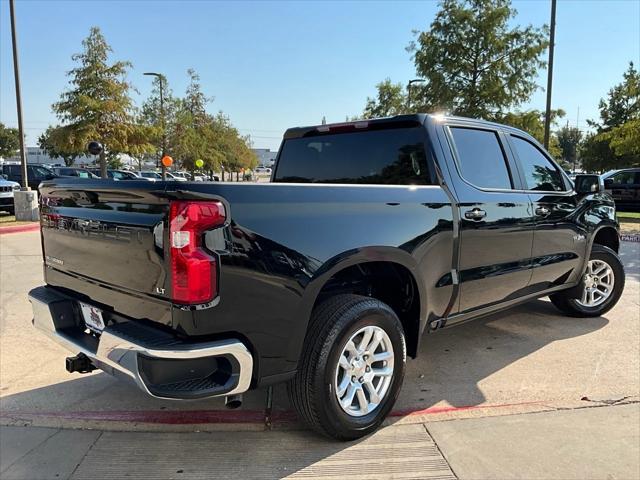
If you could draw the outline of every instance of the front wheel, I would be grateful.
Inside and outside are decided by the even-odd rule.
[[[551,301],[558,309],[571,316],[582,317],[593,317],[603,315],[616,305],[624,289],[625,277],[623,265],[615,252],[607,247],[600,245],[594,245],[581,283],[579,287],[554,294],[550,296]]]
[[[382,422],[393,406],[403,381],[406,359],[405,339],[401,323],[391,308],[379,300],[357,295],[337,295],[324,302],[313,312],[296,376],[288,384],[289,398],[299,417],[314,430],[327,436],[341,440],[352,440],[373,432]]]

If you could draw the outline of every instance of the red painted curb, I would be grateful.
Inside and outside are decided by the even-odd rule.
[[[26,225],[18,225],[12,226],[0,227],[0,235],[5,234],[26,232],[39,230],[41,224],[37,223]]]
[[[260,410],[187,410],[183,411],[151,410],[134,411],[92,411],[70,412],[40,412],[18,411],[3,413],[0,417],[16,419],[23,417],[53,418],[63,420],[97,421],[143,423],[173,425],[218,424],[240,424],[263,423],[265,418],[265,412]],[[389,417],[407,417],[454,412],[459,411],[504,408],[532,405],[539,405],[545,403],[540,401],[504,404],[475,405],[455,407],[433,407],[417,410],[400,410],[391,412]],[[296,420],[296,414],[292,411],[273,411],[271,417],[272,423],[290,423]]]

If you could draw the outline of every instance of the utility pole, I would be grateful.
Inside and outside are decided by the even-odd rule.
[[[160,108],[160,112],[162,129],[161,152],[160,158],[164,158],[166,154],[166,126],[165,121],[164,102],[163,93],[164,75],[154,72],[145,72],[144,75],[157,77],[159,81]],[[160,161],[162,172],[162,180],[166,180],[166,167]],[[157,165],[158,167],[158,160]]]
[[[17,40],[15,17],[15,9],[14,0],[9,0],[10,10],[10,18],[12,38],[13,57],[16,100],[17,113],[19,136],[21,166],[22,186],[22,190],[29,190],[27,172],[27,160],[24,142],[24,133],[22,111],[21,90],[20,86],[19,67]]]
[[[544,132],[544,146],[548,151],[549,145],[550,128],[551,114],[552,82],[553,76],[554,49],[555,37],[556,11],[556,0],[551,0],[550,39],[547,86],[547,90]]]
[[[406,107],[407,113],[411,113],[409,111],[411,107],[411,88],[412,84],[417,83],[421,83],[427,81],[424,79],[413,79],[408,82],[407,87],[407,103]]]

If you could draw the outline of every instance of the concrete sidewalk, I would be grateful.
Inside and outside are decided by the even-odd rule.
[[[363,440],[347,443],[332,442],[305,431],[178,433],[109,432],[85,430],[65,430],[31,427],[0,427],[0,477],[4,480],[143,478],[165,479],[332,478],[368,479],[403,478],[438,479],[636,479],[640,478],[640,403],[623,405],[417,424],[389,426]]]

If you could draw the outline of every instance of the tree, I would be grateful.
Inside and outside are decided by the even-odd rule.
[[[38,139],[38,147],[46,151],[51,158],[62,158],[66,166],[71,166],[79,155],[79,153],[60,150],[58,146],[60,145],[65,146],[67,143],[64,138],[57,138],[66,134],[65,130],[59,126],[49,126],[44,133],[42,133]]]
[[[71,57],[79,65],[69,72],[71,88],[62,94],[59,101],[52,106],[62,124],[55,133],[50,136],[57,151],[81,154],[90,140],[100,141],[106,149],[100,157],[101,174],[106,177],[107,155],[113,159],[118,153],[136,153],[154,148],[148,142],[145,134],[141,133],[138,125],[134,122],[133,113],[134,108],[129,93],[132,88],[125,78],[131,63],[124,61],[109,63],[109,55],[112,50],[101,33],[99,27],[92,27],[88,36],[83,42],[83,51]]]
[[[500,122],[522,130],[528,133],[535,138],[538,142],[542,143],[544,135],[544,112],[537,110],[531,110],[522,112],[511,112],[495,119]],[[555,158],[559,160],[562,158],[562,151],[560,147],[558,139],[556,135],[551,135],[548,152]],[[556,124],[558,119],[564,117],[565,111],[561,109],[551,110],[551,125]]]
[[[415,104],[425,111],[436,109],[470,117],[494,119],[527,100],[538,87],[535,82],[538,69],[545,66],[542,56],[548,46],[547,27],[535,28],[530,25],[524,28],[509,26],[517,12],[510,5],[510,0],[441,0],[440,9],[427,31],[414,31],[416,38],[406,49],[413,54],[417,75],[428,81],[426,85],[417,86],[412,92]]]
[[[177,109],[173,123],[169,128],[169,146],[168,151],[175,156],[177,161],[186,168],[193,171],[195,167],[195,161],[200,158],[204,161],[212,158],[211,152],[216,146],[212,135],[211,126],[212,118],[206,111],[206,105],[213,100],[202,92],[198,74],[192,69],[188,69],[190,80],[185,97],[179,100],[177,104]]]
[[[630,159],[630,166],[636,166],[640,165],[640,119],[634,119],[626,122],[619,126],[613,128],[611,131],[604,134],[604,138],[609,139],[609,144],[615,154],[620,157],[626,157]]]
[[[176,98],[168,84],[166,77],[153,77],[152,90],[150,95],[142,105],[139,117],[139,123],[149,128],[147,138],[148,142],[153,146],[153,154],[157,158],[161,158],[163,142],[167,153],[171,153],[171,147],[168,140],[172,137],[171,133],[175,125],[177,116],[180,106],[180,100]],[[161,81],[163,95],[162,104],[160,98],[160,93]]]
[[[590,120],[590,124],[604,130],[611,129],[620,126],[629,121],[640,118],[640,74],[635,68],[633,62],[630,62],[627,70],[623,75],[623,81],[609,90],[607,100],[601,99],[599,103],[600,116],[601,118],[599,124]]]
[[[579,147],[583,136],[581,131],[578,128],[566,126],[557,131],[555,135],[561,152],[562,159],[575,170],[577,161]]]
[[[16,154],[19,149],[20,143],[19,131],[15,128],[11,128],[7,127],[2,123],[0,121],[0,157],[10,157]]]
[[[588,171],[604,171],[640,165],[640,74],[635,68],[631,61],[628,68],[623,75],[623,81],[609,90],[606,99],[601,99],[599,104],[600,120],[587,122],[597,130],[587,137],[581,150],[581,154],[583,165]]]
[[[363,118],[373,118],[391,116],[401,114],[406,112],[406,106],[407,98],[400,83],[394,83],[388,78],[376,85],[377,93],[375,98],[368,97],[366,105],[363,114]]]

